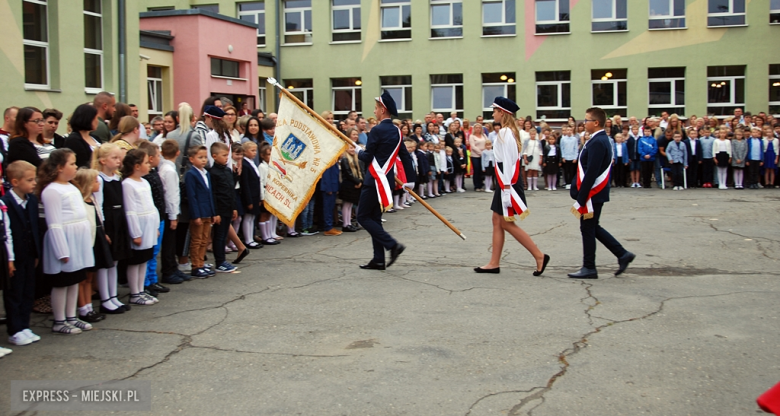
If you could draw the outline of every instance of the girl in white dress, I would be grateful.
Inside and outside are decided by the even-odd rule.
[[[524,148],[523,155],[523,159],[525,163],[525,167],[527,180],[527,190],[538,190],[538,181],[539,171],[541,167],[542,151],[541,141],[539,140],[535,130],[530,132],[530,138]]]
[[[158,242],[160,218],[154,203],[150,184],[142,177],[148,174],[151,168],[148,155],[144,150],[133,149],[128,151],[123,161],[122,172],[123,180],[122,185],[126,216],[131,243],[132,254],[128,260],[127,273],[128,285],[130,289],[130,303],[140,305],[151,305],[157,303],[158,299],[145,293],[143,289],[147,267],[147,262],[153,257],[153,247]]]
[[[69,149],[59,149],[52,152],[49,157],[38,169],[38,194],[43,205],[48,229],[44,235],[43,262],[43,272],[52,283],[51,304],[54,317],[53,332],[64,334],[77,334],[93,328],[90,324],[77,318],[76,310],[78,297],[78,284],[86,278],[86,270],[94,266],[93,244],[91,227],[80,190],[69,182],[76,176],[77,169],[75,153]]]

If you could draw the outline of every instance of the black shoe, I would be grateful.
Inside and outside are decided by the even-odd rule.
[[[150,287],[157,291],[159,293],[166,293],[170,292],[170,289],[166,287],[159,284],[160,283],[155,283],[150,286]]]
[[[276,240],[271,238],[271,239],[264,240],[263,243],[265,245],[276,245],[280,244],[280,242]]]
[[[179,270],[177,270],[174,274],[174,275],[184,281],[188,281],[192,280],[191,276]]]
[[[296,232],[294,233],[289,233],[288,232],[287,237],[292,238],[296,238],[301,237],[301,234]]]
[[[381,263],[377,263],[372,260],[367,264],[358,266],[362,269],[371,270],[385,270],[386,268],[385,264]]]
[[[542,275],[545,270],[550,259],[550,256],[546,254],[545,253],[542,268],[541,270],[535,271],[533,272],[533,276],[538,276]]]
[[[350,225],[342,227],[342,232],[356,232],[357,230],[353,227]]]
[[[144,292],[150,295],[150,296],[157,297],[159,294],[159,292],[151,287],[152,286],[147,286],[144,288]]]
[[[399,243],[397,243],[390,251],[390,260],[387,265],[386,267],[388,267],[392,265],[403,252],[405,250],[405,246]]]
[[[238,256],[234,262],[233,260],[233,264],[237,264],[241,262],[249,253],[249,250],[245,248]]]
[[[477,273],[500,274],[500,267],[495,268],[491,269],[487,269],[479,267],[473,269]]]
[[[111,310],[101,305],[99,308],[100,312],[104,314],[123,314],[125,311],[124,307],[117,307],[116,309],[112,310]]]
[[[623,256],[618,259],[619,269],[615,272],[615,276],[618,276],[624,272],[627,268],[630,263],[635,259],[636,255],[632,253],[627,251]]]
[[[167,276],[163,276],[161,280],[163,283],[168,284],[179,284],[183,283],[184,280],[179,277],[178,275],[174,274],[173,275]]]
[[[597,269],[590,269],[583,267],[578,271],[574,273],[569,273],[568,276],[569,278],[582,279],[598,279]]]
[[[93,323],[101,321],[105,319],[105,315],[99,314],[95,311],[93,310],[86,314],[88,315],[80,316],[79,317],[81,320],[89,323]]]
[[[254,241],[246,245],[247,249],[259,249],[263,247],[263,244],[259,244],[258,242]]]

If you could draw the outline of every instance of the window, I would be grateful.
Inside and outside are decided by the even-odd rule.
[[[313,93],[313,83],[312,79],[293,79],[291,80],[286,80],[285,83],[289,92],[290,92],[304,103],[310,108],[314,108]]]
[[[258,97],[259,99],[257,108],[264,111],[266,110],[266,98],[267,90],[265,86],[266,80],[265,78],[260,78],[259,81],[259,85],[260,85],[258,93]]]
[[[25,0],[23,3],[23,41],[25,72],[25,86],[30,87],[39,87],[47,88],[50,86],[49,77],[49,54],[47,8],[46,0]]]
[[[537,119],[544,119],[555,121],[566,121],[571,114],[571,78],[570,71],[551,71],[549,72],[536,72]]]
[[[411,0],[381,0],[381,40],[407,39],[411,39]]]
[[[569,12],[569,0],[535,0],[536,34],[545,34],[566,33],[570,33],[569,21],[570,17]]]
[[[628,31],[627,14],[627,0],[593,0],[592,5],[592,32]]]
[[[462,8],[462,1],[448,0],[431,0],[431,38],[463,37]]]
[[[780,113],[780,64],[771,64],[769,72],[769,113],[778,116]]]
[[[483,36],[503,36],[516,34],[516,24],[515,0],[483,0],[482,4],[483,8]]]
[[[239,62],[215,58],[211,58],[211,76],[234,78],[240,78],[239,69]]]
[[[85,65],[85,84],[87,92],[98,92],[103,89],[103,42],[102,13],[101,0],[83,0],[84,9],[83,13],[84,23],[84,43]]]
[[[362,107],[362,80],[359,78],[335,78],[331,79],[332,89],[332,110],[335,115],[345,115],[352,111],[356,111],[360,114]]]
[[[708,112],[717,116],[725,116],[733,114],[733,109],[744,107],[745,99],[745,66],[716,66],[707,68],[708,106]]]
[[[332,42],[361,41],[361,23],[360,0],[332,0]]]
[[[771,0],[770,3],[770,24],[780,24],[780,0]]]
[[[591,70],[592,88],[592,106],[602,107],[609,116],[619,115],[623,117],[627,116],[627,69],[613,69],[611,70]]]
[[[729,26],[741,26],[746,25],[746,9],[745,0],[709,0],[708,11],[708,27]]]
[[[284,20],[285,24],[284,33],[284,44],[294,44],[298,43],[307,44],[311,43],[312,39],[312,19],[311,0],[284,0]]]
[[[649,0],[649,29],[674,29],[686,27],[685,18],[685,0]]]
[[[382,76],[380,79],[381,87],[380,89],[388,92],[396,103],[397,109],[399,114],[399,118],[412,118],[412,76]]]
[[[648,68],[649,108],[648,114],[658,116],[663,112],[682,115],[685,114],[685,67],[676,67],[674,68]]]
[[[431,99],[432,103],[431,107],[433,111],[446,113],[454,111],[459,111],[459,117],[462,117],[463,105],[463,76],[460,74],[454,74],[450,75],[431,75]]]
[[[148,114],[152,116],[161,115],[163,114],[163,100],[162,77],[162,67],[147,66],[148,105]]]
[[[482,92],[483,118],[492,119],[492,112],[493,110],[491,106],[495,98],[499,96],[505,97],[515,101],[516,91],[515,76],[515,72],[505,72],[501,73],[484,73],[481,75],[482,81]]]
[[[265,35],[265,6],[264,2],[250,2],[246,3],[238,3],[238,18],[240,19],[257,25],[257,47],[264,47],[266,42]]]
[[[205,4],[203,5],[193,5],[192,4],[191,9],[196,9],[214,13],[219,14],[219,5],[217,4]]]

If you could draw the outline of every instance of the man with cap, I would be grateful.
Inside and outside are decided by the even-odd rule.
[[[392,208],[392,191],[395,186],[394,165],[396,158],[400,157],[402,161],[411,164],[411,158],[402,142],[403,136],[400,131],[392,122],[391,116],[398,116],[396,105],[389,93],[385,91],[382,96],[376,98],[374,114],[379,122],[369,133],[365,149],[357,149],[359,159],[363,161],[367,167],[359,202],[357,219],[360,224],[372,237],[374,255],[371,261],[364,265],[359,266],[363,269],[384,270],[395,262],[399,255],[404,251],[405,247],[390,236],[383,228],[381,220],[382,213]],[[390,261],[385,264],[385,250],[390,251]]]

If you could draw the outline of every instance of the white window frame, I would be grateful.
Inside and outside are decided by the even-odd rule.
[[[780,82],[780,74],[775,74],[773,75],[769,75],[769,86],[771,90],[771,88],[773,83],[778,82]],[[769,101],[768,105],[771,106],[780,106],[780,101]],[[774,114],[775,117],[779,116],[776,114]]]
[[[484,105],[486,98],[492,100],[496,97],[486,97],[486,92],[485,87],[492,87],[499,86],[503,87],[503,93],[500,95],[503,97],[509,97],[508,90],[508,85],[515,85],[516,87],[516,82],[491,82],[489,83],[482,83],[481,86],[482,86],[481,101]],[[483,107],[482,112],[494,110],[489,106],[487,107]]]
[[[384,85],[380,86],[380,91],[384,90],[399,89],[401,90],[401,99],[399,103],[397,100],[396,104],[398,113],[408,113],[412,111],[411,109],[407,109],[406,94],[405,88],[411,88],[414,86],[411,84],[400,84],[398,85]]]
[[[331,110],[334,115],[347,115],[349,112],[354,111],[361,115],[361,109],[355,107],[355,103],[356,91],[361,91],[362,95],[362,81],[360,85],[355,85],[343,87],[339,87],[331,86],[332,93],[331,94]],[[351,110],[346,110],[336,111],[335,109],[336,91],[351,91],[352,100],[351,101]]]
[[[709,0],[708,1],[708,13],[707,17],[708,21],[708,28],[736,27],[743,27],[748,25],[747,18],[747,0],[729,0],[729,11],[721,13],[709,13]],[[745,20],[744,24],[730,25],[709,25],[709,18],[716,17],[725,17],[728,16],[744,16]],[[734,7],[736,1],[743,1],[745,10],[745,12],[739,13],[734,13],[735,5]]]
[[[434,101],[433,88],[451,87],[451,97],[452,107],[456,106],[457,102],[457,95],[456,91],[457,87],[463,88],[463,82],[460,83],[451,83],[435,84],[431,84],[431,108],[433,112],[453,112],[451,111],[463,112],[463,109],[453,108],[438,108],[434,106]]]
[[[46,26],[47,42],[23,39],[23,46],[31,46],[41,48],[43,48],[45,52],[46,62],[46,84],[31,84],[25,83],[24,85],[25,89],[50,89],[51,85],[51,68],[49,44],[49,26],[48,3],[44,1],[34,0],[24,0],[22,1],[44,6],[46,15]]]
[[[293,93],[298,92],[303,92],[303,97],[299,99],[304,103],[308,103],[309,95],[313,94],[314,88],[312,87],[296,87],[292,89],[287,90]]]
[[[430,0],[430,29],[461,29],[461,36],[447,36],[435,37],[431,36],[431,39],[444,39],[463,38],[462,30],[463,26],[462,22],[463,16],[462,0]],[[433,25],[433,6],[449,5],[450,17],[449,24],[445,25]],[[454,22],[454,4],[459,3],[461,4],[461,24],[457,26]]]
[[[402,3],[382,4],[380,0],[380,31],[405,31],[407,30],[411,32],[412,27],[406,28],[403,27],[403,7],[407,5],[410,9],[411,14],[411,0]],[[384,18],[383,20],[384,10],[395,8],[399,9],[398,10],[399,16],[398,26],[384,26]],[[380,34],[380,41],[406,41],[411,40],[411,33],[409,38],[389,39],[382,39]]]
[[[571,80],[567,81],[536,81],[535,84],[538,92],[538,86],[555,85],[557,88],[558,96],[557,100],[558,104],[557,106],[540,106],[538,102],[538,95],[537,93],[536,111],[568,111],[571,115],[571,106],[567,107],[562,106],[563,98],[563,84],[569,84],[569,93],[571,96]],[[546,118],[546,121],[558,122],[559,121],[566,121],[569,119]],[[570,105],[572,100],[570,95],[569,99]],[[592,93],[592,87],[591,89],[591,95]]]
[[[650,5],[648,1],[648,8],[649,18],[648,22],[658,20],[670,20],[685,19],[685,24],[683,27],[661,28],[650,28],[647,30],[676,30],[687,29],[686,8],[685,0],[666,0],[669,4],[669,9],[671,14],[666,15],[656,14],[654,15],[650,13],[653,12],[649,9]],[[682,15],[675,15],[674,10],[676,9],[675,4],[677,2],[682,2],[684,10]]]
[[[103,50],[91,49],[85,47],[83,50],[85,55],[90,54],[99,56],[100,60],[100,87],[85,87],[85,92],[92,94],[96,94],[104,90],[105,82],[105,71]],[[82,9],[83,14],[100,18],[100,24],[101,46],[105,45],[102,10],[103,8],[102,2],[98,2],[101,6],[101,13],[96,13],[85,10]]]
[[[707,107],[731,107],[745,106],[744,102],[739,103],[734,101],[736,96],[736,80],[739,79],[746,80],[745,74],[741,76],[729,76],[707,77],[707,93],[709,96],[709,91],[712,83],[725,82],[729,82],[731,102],[710,103],[707,98]],[[743,97],[746,95],[747,91],[743,91]],[[727,116],[717,116],[724,119]],[[747,88],[747,85],[743,84],[743,88]]]
[[[237,3],[236,7],[238,8],[237,16],[240,20],[242,16],[254,16],[254,23],[257,24],[262,20],[263,22],[265,19],[265,10],[261,10],[241,11],[240,7],[242,3]],[[247,3],[263,3],[265,7],[265,1],[256,1],[252,2],[244,2]],[[267,37],[265,33],[259,34],[259,27],[257,35],[262,35],[267,40]],[[257,44],[256,47],[265,47],[266,43],[261,44]]]
[[[153,104],[147,111],[148,115],[158,115],[163,116],[163,109],[161,108],[157,109],[156,107],[158,95],[162,96],[163,92],[163,84],[162,73],[160,78],[147,76],[147,88],[150,100]]]
[[[612,110],[618,110],[625,109],[627,113],[628,105],[628,96],[627,99],[626,106],[622,106],[618,105],[619,99],[619,83],[626,83],[626,94],[628,94],[627,79],[613,79],[611,78],[607,80],[591,80],[591,87],[590,91],[591,95],[591,106],[597,106],[603,109]],[[596,105],[594,102],[593,87],[597,84],[613,84],[613,105]]]
[[[676,83],[678,81],[685,81],[685,77],[667,77],[663,78],[648,78],[648,108],[658,108],[681,107],[685,107],[685,104],[678,104],[676,98],[677,98]],[[671,98],[671,102],[667,104],[650,104],[650,83],[660,83],[665,81],[671,85],[670,94]]]
[[[780,1],[778,1],[776,8],[772,8],[772,0],[770,0],[770,19],[772,14],[780,14]],[[773,22],[770,20],[770,25],[776,25],[780,24],[780,21],[774,22]]]
[[[334,41],[331,36],[331,43],[360,43],[362,40],[361,28],[353,28],[355,13],[357,13],[360,17],[361,9],[361,3],[349,5],[334,5],[331,0],[331,33],[361,33],[361,39],[356,40]],[[349,15],[350,29],[336,29],[333,27],[334,21],[333,16],[333,12],[339,10],[349,10]]]
[[[313,25],[314,17],[312,11],[312,6],[306,7],[299,7],[287,8],[286,3],[283,6],[283,17],[281,23],[284,27],[284,31],[282,35],[283,45],[312,45]],[[286,17],[287,13],[299,13],[301,21],[301,30],[287,32]],[[289,43],[284,40],[288,36],[294,36],[297,35],[303,35],[305,40],[302,42],[297,42]],[[307,32],[305,28],[306,25],[305,12],[309,10],[312,20],[312,30]]]
[[[611,17],[607,18],[595,18],[593,14],[595,11],[594,6],[592,1],[591,3],[592,7],[591,14],[591,23],[598,22],[624,22],[628,23],[628,16],[625,18],[617,18],[617,2],[621,0],[610,0],[612,5],[612,10]],[[628,32],[628,29],[624,30],[604,30],[594,31],[591,24],[591,32],[594,33],[603,33],[624,32]],[[628,0],[626,0],[626,8],[628,8]]]
[[[265,87],[265,79],[261,78],[259,82],[259,86],[258,91],[258,102],[256,108],[266,112],[266,103],[267,87]]]
[[[513,37],[517,36],[517,22],[513,23],[507,23],[506,6],[506,0],[482,0],[482,28],[489,27],[500,27],[514,25],[515,27],[515,34],[508,34],[486,35],[482,34],[482,37]],[[484,6],[488,3],[501,3],[502,21],[498,23],[485,23],[485,17]],[[515,3],[515,12],[517,9],[517,0]],[[523,1],[529,1],[527,0],[520,0]]]
[[[554,20],[538,20],[537,8],[538,2],[537,0],[534,0],[534,11],[535,25],[567,24],[571,24],[570,20],[560,20],[560,6],[562,2],[568,2],[571,0],[555,0],[555,16],[556,16]],[[570,30],[565,32],[541,33],[534,33],[536,34],[544,36],[552,35],[571,34],[571,27]],[[571,12],[571,5],[570,7],[570,14]]]

